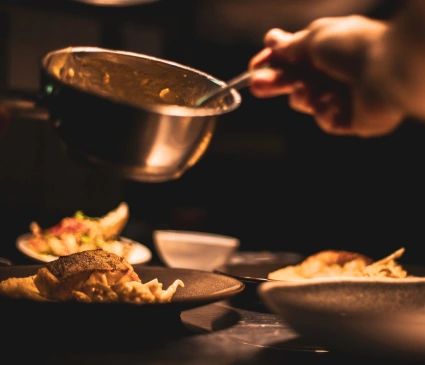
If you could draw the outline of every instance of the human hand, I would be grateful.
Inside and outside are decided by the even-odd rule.
[[[251,59],[248,68],[255,68],[266,61],[279,67],[259,71],[252,77],[250,89],[253,95],[264,98],[287,94],[290,107],[300,112],[312,115],[320,128],[329,134],[352,135],[367,137],[383,135],[395,130],[405,116],[400,107],[392,100],[385,83],[385,66],[376,55],[380,55],[380,42],[387,30],[388,24],[359,16],[349,16],[345,17],[324,18],[314,21],[305,29],[295,33],[289,33],[279,29],[272,29],[266,33],[264,40],[265,48]]]

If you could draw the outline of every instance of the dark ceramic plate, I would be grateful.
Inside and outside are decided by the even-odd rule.
[[[231,257],[226,264],[215,270],[215,272],[227,275],[242,281],[245,283],[251,283],[258,284],[265,281],[270,281],[266,278],[270,272],[290,265],[294,265],[299,263],[306,257],[298,253],[290,252],[273,252],[264,251],[260,252],[238,252]]]
[[[186,284],[184,288],[179,287],[173,297],[171,303],[157,304],[152,304],[137,306],[137,310],[141,311],[145,310],[157,309],[161,311],[181,311],[207,304],[227,298],[241,292],[244,288],[244,284],[240,281],[234,278],[216,273],[190,269],[168,268],[156,266],[133,265],[134,269],[144,283],[156,278],[162,283],[164,289],[171,285],[176,279],[180,279]],[[10,266],[0,267],[0,281],[12,277],[26,277],[34,274],[41,265],[29,265],[25,266]],[[39,303],[44,306],[59,307],[64,305],[73,304],[79,307],[97,307],[99,304],[67,303],[44,303]],[[106,304],[105,306],[126,308],[133,305],[120,303]],[[11,302],[8,298],[0,297],[0,303]],[[33,303],[31,300],[19,300]]]
[[[257,293],[257,288],[259,284],[270,281],[267,277],[269,273],[283,267],[300,263],[306,257],[298,253],[292,252],[273,252],[265,251],[255,252],[248,251],[244,252],[237,252],[229,258],[228,262],[215,270],[216,273],[223,274],[241,281],[245,284],[245,290],[236,296],[232,298],[232,304],[236,306],[254,310],[267,311],[263,306],[261,301]]]
[[[0,306],[2,321],[2,328],[9,328],[9,336],[14,334],[19,337],[29,328],[35,330],[41,337],[33,336],[31,341],[36,341],[46,335],[43,341],[54,341],[62,343],[77,338],[79,342],[86,341],[104,343],[109,340],[116,341],[115,335],[127,336],[135,330],[145,329],[146,335],[152,337],[155,333],[161,337],[168,335],[172,329],[179,325],[181,311],[212,303],[236,295],[244,289],[244,284],[237,279],[216,273],[197,270],[159,267],[139,265],[132,265],[144,283],[156,278],[166,288],[177,279],[181,279],[185,285],[184,289],[179,286],[170,303],[137,305],[122,303],[92,303],[88,304],[76,302],[40,302],[24,299],[11,299],[0,296]],[[34,274],[41,265],[30,265],[26,266],[8,266],[0,267],[0,281],[12,277],[26,277]]]

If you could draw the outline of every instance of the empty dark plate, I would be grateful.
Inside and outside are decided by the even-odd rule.
[[[266,251],[254,252],[249,251],[245,252],[238,252],[231,256],[226,264],[216,269],[215,272],[226,275],[241,281],[245,284],[245,290],[232,298],[232,304],[249,309],[262,310],[268,311],[263,307],[260,299],[257,293],[257,288],[259,284],[268,281],[267,277],[270,272],[291,265],[295,265],[301,262],[306,257],[298,253],[292,252],[270,252]]]
[[[266,251],[258,252],[253,252],[239,252],[231,256],[227,263],[215,270],[216,272],[230,276],[246,282],[260,283],[268,280],[267,277],[270,272],[290,265],[294,265],[299,263],[306,257],[298,253],[290,252],[270,252]]]

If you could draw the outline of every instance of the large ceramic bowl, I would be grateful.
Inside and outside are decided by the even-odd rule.
[[[331,350],[354,355],[380,357],[389,359],[416,360],[425,361],[425,277],[400,279],[382,278],[340,278],[310,279],[298,282],[272,281],[261,284],[258,288],[258,294],[266,306],[273,312],[278,314],[297,332],[305,337],[312,339]]]

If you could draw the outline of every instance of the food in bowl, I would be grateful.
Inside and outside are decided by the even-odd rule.
[[[327,250],[319,252],[308,257],[298,264],[285,267],[269,273],[268,279],[278,280],[295,281],[323,277],[336,277],[340,276],[349,277],[380,277],[403,278],[410,276],[407,272],[396,260],[402,256],[405,251],[405,247],[398,250],[381,260],[375,261],[371,258],[359,253],[340,250]]]
[[[144,284],[131,265],[123,258],[110,252],[100,249],[88,250],[70,255],[62,256],[38,269],[35,275],[22,278],[9,278],[0,282],[0,294],[13,298],[21,298],[42,301],[75,301],[87,303],[98,302],[123,302],[137,304],[170,302],[178,287],[184,287],[184,283],[180,279],[176,279],[167,289],[163,290],[161,284],[156,278]]]
[[[129,208],[127,203],[122,202],[117,207],[101,217],[90,217],[86,215],[81,211],[77,211],[72,217],[65,217],[59,223],[52,227],[46,229],[42,229],[37,222],[31,222],[30,227],[31,235],[27,242],[28,246],[37,253],[56,256],[68,255],[74,253],[101,248],[119,255],[126,258],[132,248],[131,244],[124,241],[119,241],[118,237],[127,224],[129,217]]]

